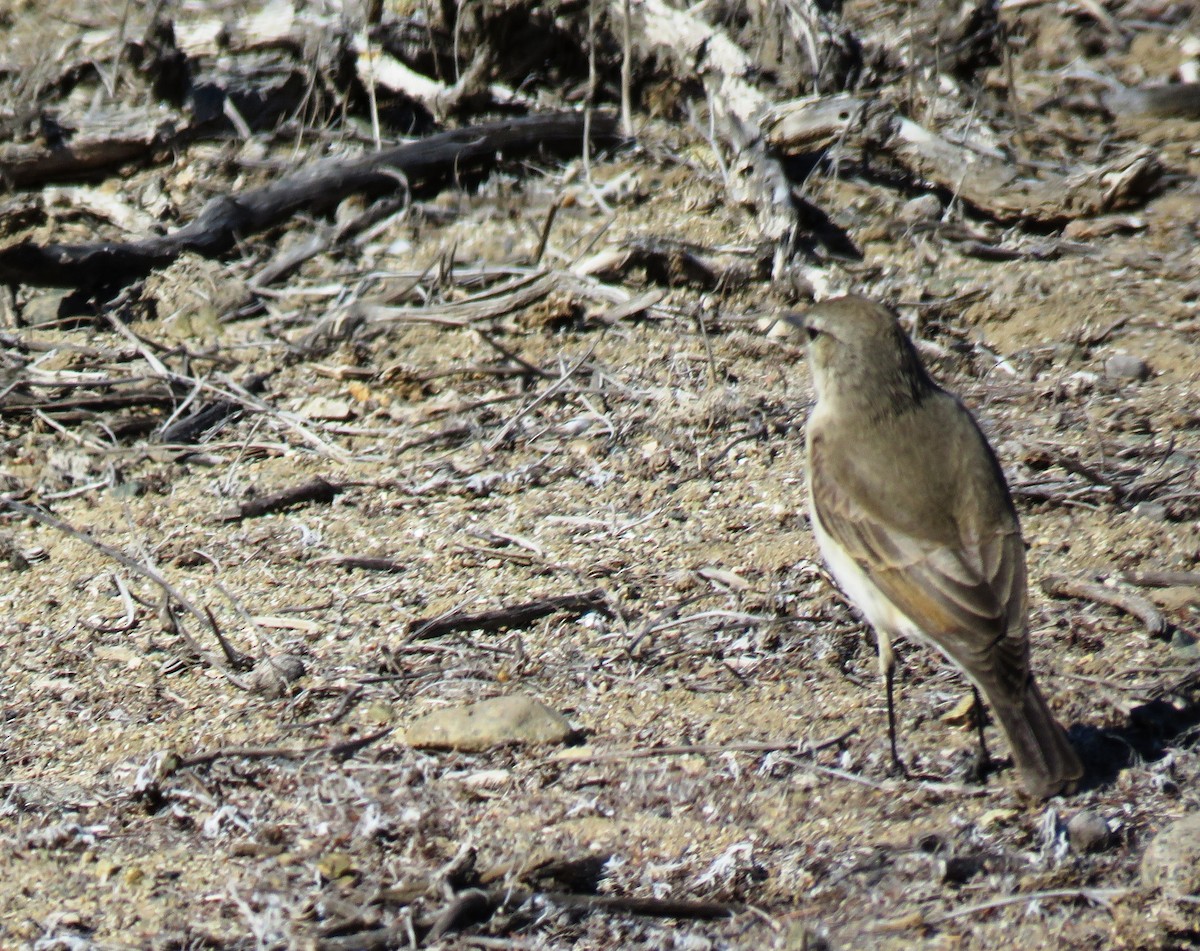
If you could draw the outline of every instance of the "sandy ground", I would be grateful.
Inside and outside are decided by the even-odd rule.
[[[157,310],[130,328],[213,387],[266,372],[265,412],[240,415],[191,451],[25,416],[2,419],[2,486],[162,575],[251,657],[298,656],[308,672],[278,698],[238,686],[163,623],[161,589],[86,543],[24,518],[0,524],[18,558],[0,570],[0,653],[5,728],[0,736],[0,851],[12,873],[0,881],[0,943],[42,947],[304,947],[439,912],[445,883],[501,879],[549,856],[606,858],[603,894],[726,902],[753,909],[715,922],[584,913],[542,901],[443,941],[444,947],[802,947],[1063,948],[1195,946],[1197,907],[1142,887],[1137,867],[1152,835],[1198,806],[1197,713],[1186,690],[1168,689],[1196,667],[1197,587],[1122,588],[1157,601],[1173,630],[1155,639],[1135,617],[1086,601],[1045,597],[1038,583],[1051,574],[1115,580],[1121,571],[1194,570],[1200,558],[1200,400],[1194,125],[1107,128],[1107,133],[1164,150],[1177,174],[1162,195],[1137,211],[1138,225],[1050,258],[985,262],[902,222],[905,194],[846,178],[814,176],[808,193],[862,248],[861,263],[813,262],[800,270],[824,295],[846,289],[898,303],[937,376],[974,406],[1013,483],[1029,549],[1035,668],[1090,770],[1082,792],[1044,804],[1023,800],[1007,767],[978,787],[964,776],[974,741],[962,678],[924,650],[902,647],[900,706],[904,754],[927,781],[889,776],[883,699],[870,635],[821,573],[804,509],[803,424],[812,396],[802,348],[769,334],[770,319],[804,301],[791,284],[756,276],[716,288],[676,282],[649,314],[607,325],[601,305],[566,289],[487,324],[491,340],[541,372],[522,372],[480,333],[412,320],[369,329],[317,352],[297,345],[353,289],[416,283],[432,303],[454,303],[482,287],[472,276],[530,267],[550,205],[561,201],[544,260],[554,267],[629,239],[684,239],[758,265],[748,213],[727,202],[720,173],[695,142],[686,169],[656,147],[603,158],[592,169],[614,212],[599,207],[577,164],[495,179],[473,194],[447,193],[396,218],[357,253],[314,259],[257,315],[239,320],[221,300],[272,248],[251,242],[244,263],[181,260],[141,293]],[[411,749],[402,728],[432,709],[516,692],[563,712],[579,731],[574,745],[453,753]],[[40,367],[136,377],[149,367],[106,322],[36,325],[60,299],[44,289],[23,288],[21,340],[85,346],[44,355]],[[412,638],[413,621],[600,589],[606,612],[549,616],[519,629]],[[1017,78],[1033,87],[1093,26],[1024,12]],[[229,521],[236,505],[318,475],[340,488],[335,500]],[[172,167],[137,171],[127,188],[186,174],[196,187],[231,186],[227,157],[211,151]],[[1073,848],[1066,824],[1081,812],[1101,818],[1113,834],[1092,853]],[[1125,69],[1147,73],[1172,45],[1159,34],[1130,50]],[[1119,353],[1142,359],[1148,378],[1124,378],[1108,361]],[[210,632],[186,614],[179,622],[205,651],[220,653]],[[396,730],[345,757],[330,748],[391,726]],[[340,565],[340,556],[386,558],[394,572]],[[43,232],[69,241],[92,227],[85,218]],[[639,294],[655,275],[635,270],[614,281]],[[683,132],[650,123],[643,137],[656,146]],[[776,752],[738,750],[753,741],[780,745]],[[660,745],[697,750],[644,756]]]

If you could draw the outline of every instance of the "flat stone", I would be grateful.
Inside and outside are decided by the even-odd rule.
[[[1119,353],[1111,356],[1105,361],[1105,375],[1112,380],[1126,380],[1143,381],[1151,375],[1151,368],[1145,360],[1132,354]]]
[[[1200,893],[1200,812],[1195,812],[1175,821],[1158,832],[1148,845],[1142,858],[1140,874],[1143,884],[1148,887],[1161,889],[1171,894],[1190,895]]]
[[[306,418],[314,420],[339,421],[348,421],[354,417],[354,410],[349,401],[345,400],[321,396],[310,398],[300,409],[300,415]]]
[[[561,743],[573,733],[570,723],[563,715],[534,699],[519,694],[434,711],[412,722],[406,732],[407,742],[413,747],[477,752],[512,743],[521,745]]]

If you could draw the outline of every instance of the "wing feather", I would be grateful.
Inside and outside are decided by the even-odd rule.
[[[957,545],[900,531],[849,494],[829,466],[820,439],[813,439],[809,455],[813,510],[825,532],[837,543],[872,582],[909,620],[976,678],[989,674],[1016,685],[1023,680],[1028,669],[1028,650],[1024,624],[1023,544],[1015,522],[990,531],[960,533]]]

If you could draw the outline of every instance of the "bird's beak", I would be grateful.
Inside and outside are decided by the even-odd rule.
[[[784,315],[782,319],[792,327],[802,332],[808,330],[807,325],[806,314],[799,312],[793,312]]]
[[[814,340],[817,335],[817,329],[810,318],[810,314],[807,312],[796,312],[785,314],[782,319],[786,324],[793,328],[801,334],[803,339],[810,341]]]

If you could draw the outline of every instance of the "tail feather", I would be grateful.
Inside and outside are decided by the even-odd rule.
[[[1082,763],[1063,730],[1049,709],[1035,682],[1031,678],[1021,696],[1013,697],[1010,693],[1002,697],[994,697],[988,690],[990,704],[1009,743],[1015,764],[1025,788],[1030,795],[1041,798],[1074,792],[1083,773]]]

